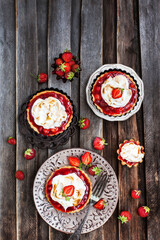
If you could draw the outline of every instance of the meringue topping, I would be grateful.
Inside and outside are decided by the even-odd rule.
[[[101,93],[102,97],[106,103],[110,106],[115,108],[124,107],[130,100],[132,96],[132,92],[130,88],[129,90],[129,82],[127,78],[123,75],[118,75],[114,77],[115,78],[110,77],[102,84]],[[115,88],[119,88],[123,90],[122,96],[119,98],[114,99],[112,96],[112,90]]]
[[[65,110],[65,108],[57,98],[51,97],[49,97],[45,99],[38,98],[34,103],[31,110],[31,113],[34,119],[35,123],[39,126],[41,126],[46,129],[52,129],[50,128],[60,127],[63,121],[65,121],[67,118],[67,114]]]
[[[129,162],[139,162],[143,159],[144,155],[145,154],[141,152],[141,148],[142,148],[141,146],[136,144],[133,142],[128,142],[130,143],[126,143],[122,146],[120,154],[122,158],[128,161]]]

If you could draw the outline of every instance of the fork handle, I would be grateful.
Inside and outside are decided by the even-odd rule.
[[[80,238],[80,234],[81,236],[82,229],[87,217],[90,210],[92,204],[90,202],[86,213],[86,214],[83,219],[79,226],[78,227],[75,231],[70,237],[68,240],[73,240],[74,239],[79,240]]]

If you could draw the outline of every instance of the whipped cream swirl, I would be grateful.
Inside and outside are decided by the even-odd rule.
[[[144,155],[145,154],[141,152],[141,148],[143,148],[139,145],[137,145],[133,142],[128,142],[130,143],[125,143],[121,149],[120,156],[121,154],[121,157],[129,162],[139,162],[143,159]]]
[[[52,199],[60,204],[64,207],[65,211],[69,207],[77,206],[81,201],[85,193],[86,188],[84,183],[75,173],[71,173],[67,175],[58,175],[52,179],[52,186],[51,195],[50,195]],[[70,186],[68,185],[73,185],[75,188],[73,195],[69,197],[69,201],[68,198],[66,201],[66,198],[63,193],[63,190],[65,186]]]
[[[124,107],[130,100],[132,96],[132,92],[130,88],[129,90],[129,83],[127,78],[123,75],[118,75],[114,77],[115,78],[110,77],[102,84],[101,93],[102,97],[106,103],[110,106],[115,108]],[[118,88],[123,89],[122,97],[114,99],[112,96],[112,91],[114,88]]]
[[[67,114],[64,107],[59,100],[53,97],[49,97],[45,99],[38,98],[34,103],[31,110],[31,113],[34,119],[35,123],[39,126],[41,126],[46,129],[52,129],[50,128],[60,127],[63,121],[65,121],[67,118]]]

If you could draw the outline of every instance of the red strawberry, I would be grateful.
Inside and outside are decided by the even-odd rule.
[[[114,88],[112,91],[112,97],[115,99],[120,98],[122,96],[123,90],[123,89],[118,88]]]
[[[46,135],[49,134],[50,130],[48,129],[43,129],[43,133]]]
[[[72,185],[67,185],[69,186],[65,186],[63,190],[63,194],[66,196],[72,196],[74,193],[75,187]]]
[[[106,144],[107,145],[109,144],[107,143],[106,143],[104,138],[96,137],[94,140],[93,145],[96,150],[102,150]]]
[[[56,128],[51,128],[50,130],[52,133],[56,133],[58,131],[58,127],[54,127]]]
[[[24,173],[23,172],[18,170],[17,172],[16,170],[15,176],[17,179],[22,180],[25,178]]]
[[[68,64],[70,63],[62,63],[59,67],[61,71],[66,73],[70,72],[71,68],[72,67]]]
[[[92,158],[89,152],[85,152],[82,156],[81,159],[83,164],[88,165],[92,162]]]
[[[84,130],[88,128],[89,128],[90,124],[90,120],[87,118],[81,118],[78,123],[79,127]]]
[[[140,198],[141,191],[139,190],[132,190],[131,193],[132,198],[136,199]]]
[[[69,80],[72,80],[74,76],[74,73],[70,71],[71,72],[65,73],[65,78]]]
[[[8,139],[8,143],[12,145],[15,145],[16,143],[16,139],[12,137],[9,137]]]
[[[69,62],[68,62],[70,66],[74,65],[75,63],[75,61],[73,59]]]
[[[94,96],[96,100],[100,100],[101,98],[100,94],[95,94],[95,96]]]
[[[70,62],[73,56],[71,52],[70,51],[66,49],[64,53],[62,55],[62,59],[66,62]]]
[[[33,149],[27,149],[24,153],[24,155],[25,159],[30,160],[34,158],[36,154],[36,151]]]
[[[79,72],[80,69],[78,64],[74,64],[73,66],[72,64],[72,70],[74,73]]]
[[[77,157],[70,156],[69,158],[68,156],[68,159],[70,163],[71,166],[79,167],[80,165],[80,159]]]
[[[99,173],[103,171],[101,168],[96,166],[97,165],[91,165],[93,166],[89,167],[88,171],[90,175],[95,176],[95,175],[99,175]]]
[[[56,69],[56,74],[61,77],[62,76],[64,75],[64,72],[62,71],[61,70],[58,66]]]
[[[94,206],[96,209],[103,210],[106,205],[106,202],[102,199],[100,199]]]
[[[56,61],[56,65],[58,65],[58,66],[63,63],[63,60],[61,58],[57,58]]]
[[[121,219],[122,224],[124,223],[128,223],[126,222],[130,221],[131,218],[131,214],[127,211],[122,211],[118,218],[120,221]]]
[[[147,217],[150,211],[150,209],[146,206],[142,206],[138,208],[138,212],[139,216],[144,218]]]
[[[36,78],[39,83],[43,83],[47,81],[48,77],[48,75],[44,73],[41,73],[37,75],[35,75],[31,73],[31,76],[35,78]]]

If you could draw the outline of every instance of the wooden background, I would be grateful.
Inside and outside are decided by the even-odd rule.
[[[67,92],[71,97],[77,108],[78,115],[82,117],[88,116],[91,121],[91,127],[85,131],[77,129],[76,133],[63,149],[74,147],[80,147],[93,150],[92,145],[93,138],[97,136],[103,136],[109,144],[102,153],[114,169],[118,177],[120,190],[118,206],[113,215],[104,226],[93,232],[81,236],[81,240],[105,240],[109,239],[116,240],[155,240],[160,239],[160,212],[159,207],[160,197],[159,176],[160,150],[160,104],[160,2],[156,0],[49,0],[0,0],[0,99],[1,103],[0,112],[0,150],[1,154],[0,167],[0,240],[67,240],[68,236],[49,227],[38,214],[34,205],[32,191],[34,178],[38,169],[47,158],[63,148],[58,148],[54,151],[48,150],[37,150],[36,160],[26,161],[23,156],[24,151],[28,146],[19,131],[18,116],[21,104],[25,102],[28,96],[39,89],[47,87],[57,87]],[[128,120],[123,122],[108,122],[99,118],[91,111],[86,102],[85,89],[88,79],[92,72],[103,64],[117,62],[131,67],[143,78],[145,89],[145,97],[140,111]],[[74,54],[79,56],[82,63],[82,71],[79,79],[65,84],[61,81],[57,81],[51,73],[52,60],[67,48],[71,49]],[[145,161],[136,168],[129,169],[118,162],[116,151],[120,142],[132,138],[139,140],[145,148]],[[48,83],[41,85],[30,77],[30,72],[38,73],[45,72],[49,75]],[[130,210],[132,218],[129,224],[122,224],[116,219],[121,210]],[[136,212],[139,205],[148,205],[152,211],[147,219],[140,218]],[[130,194],[131,188],[142,189],[142,197],[138,200],[131,199]],[[24,170],[25,176],[25,181],[19,181],[14,178],[15,170]],[[17,138],[17,146],[12,146],[6,142],[9,135]]]

